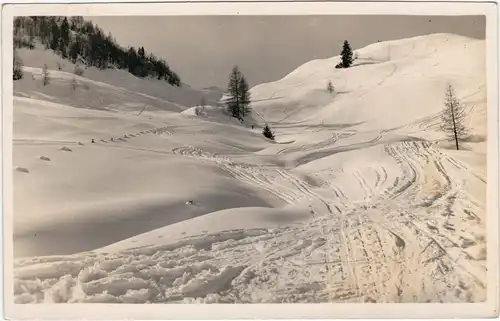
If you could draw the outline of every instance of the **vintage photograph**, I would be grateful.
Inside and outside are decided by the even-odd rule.
[[[388,15],[324,15],[76,16],[54,15],[15,16],[13,20],[13,120],[12,146],[13,208],[13,299],[15,304],[75,303],[174,304],[213,303],[479,303],[487,301],[488,279],[487,259],[496,254],[487,252],[487,109],[486,16]]]

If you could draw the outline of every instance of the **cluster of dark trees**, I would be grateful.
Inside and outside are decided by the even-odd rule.
[[[237,66],[233,67],[233,68],[229,78],[228,91],[228,95],[229,97],[226,102],[227,109],[231,116],[236,118],[243,122],[244,117],[251,112],[250,106],[251,98],[248,83],[243,75]],[[274,134],[267,123],[263,129],[262,134],[267,138],[274,140],[275,138]]]
[[[46,48],[52,50],[64,58],[70,60],[74,63],[81,63],[102,69],[111,68],[125,69],[136,76],[141,77],[150,77],[164,80],[174,86],[181,86],[181,80],[179,75],[175,73],[163,59],[157,57],[151,53],[146,53],[144,47],[135,48],[131,47],[127,49],[120,47],[113,38],[111,34],[105,35],[102,29],[79,16],[66,17],[46,16],[33,16],[29,17],[15,17],[14,22],[14,46],[18,48],[26,47],[31,49],[35,48],[35,40],[39,40]]]

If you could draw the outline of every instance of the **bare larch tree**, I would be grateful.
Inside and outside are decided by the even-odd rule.
[[[449,138],[455,140],[456,149],[459,150],[459,142],[464,140],[468,138],[469,131],[465,123],[467,116],[464,107],[456,96],[455,90],[452,85],[448,85],[445,92],[445,97],[444,108],[441,115],[441,130],[447,134]]]
[[[42,70],[43,84],[45,86],[49,84],[50,80],[48,68],[47,64],[45,64]]]

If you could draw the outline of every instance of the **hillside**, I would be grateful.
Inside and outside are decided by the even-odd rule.
[[[140,78],[134,76],[125,70],[121,70],[110,68],[103,70],[93,67],[79,67],[83,69],[83,77],[74,75],[76,64],[57,55],[52,50],[46,50],[38,46],[31,50],[26,48],[18,49],[18,54],[24,65],[25,77],[24,81],[16,81],[15,95],[24,96],[29,92],[35,99],[45,95],[53,96],[55,102],[62,100],[70,105],[77,107],[85,105],[89,108],[102,109],[119,103],[123,100],[122,95],[128,95],[130,101],[146,102],[146,108],[150,105],[155,109],[176,111],[183,110],[189,107],[199,105],[203,97],[210,103],[215,103],[218,98],[186,86],[177,87],[168,85],[165,81],[148,78]],[[44,86],[40,79],[44,64],[50,71],[51,86]],[[88,101],[88,93],[101,93],[93,96],[98,100],[109,99],[109,101]],[[78,91],[72,88],[72,78],[76,79]],[[71,103],[76,98],[79,102]],[[139,110],[145,106],[138,105]]]
[[[116,71],[87,71],[79,81],[88,87],[88,93],[75,98],[68,72],[50,70],[56,80],[45,89],[38,78],[27,77],[15,82],[14,117],[14,192],[15,302],[242,303],[319,302],[479,302],[486,298],[486,147],[486,111],[485,42],[447,34],[438,34],[374,44],[356,51],[359,57],[352,68],[336,69],[339,57],[308,62],[280,80],[251,88],[254,129],[232,119],[210,102],[197,116],[184,88],[171,88],[169,95],[149,89],[149,80],[135,80]],[[443,107],[444,90],[450,81],[466,108],[474,136],[457,152],[439,130],[439,114]],[[24,55],[26,73],[37,73],[40,60]],[[260,135],[264,123],[270,124],[277,137],[273,142]],[[334,95],[325,90],[329,79],[335,87]]]
[[[470,127],[474,128],[475,134],[484,137],[486,130],[485,125],[486,105],[484,99],[486,89],[484,75],[485,66],[484,41],[448,34],[436,34],[432,35],[374,44],[356,51],[359,57],[350,69],[334,69],[341,57],[336,57],[308,62],[277,82],[258,85],[252,89],[253,108],[269,122],[283,126],[290,124],[326,125],[366,131],[371,130],[384,131],[397,130],[426,135],[428,130],[435,131],[437,115],[441,110],[446,84],[451,83],[455,88],[458,95],[470,109],[474,109],[471,114]],[[329,79],[335,88],[335,95],[329,95],[325,89]],[[416,125],[425,125],[427,128],[415,128]]]

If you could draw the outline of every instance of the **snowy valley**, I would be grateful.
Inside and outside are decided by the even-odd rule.
[[[197,90],[186,85],[177,87],[152,79],[141,79],[121,70],[86,68],[81,76],[74,75],[75,64],[41,48],[18,50],[23,66],[24,77],[14,82],[13,176],[14,180],[14,294],[16,303],[100,302],[105,303],[261,303],[334,302],[480,302],[486,299],[486,86],[485,41],[451,34],[435,34],[377,43],[356,50],[357,58],[351,68],[335,68],[340,56],[306,62],[280,80],[251,87],[251,114],[241,123],[225,111],[223,92],[216,87]],[[457,151],[439,128],[446,86],[451,83],[465,109],[471,136]],[[275,133],[275,141],[262,136],[262,129],[267,123]],[[51,83],[43,86],[43,64],[47,65]],[[333,94],[326,90],[328,81],[334,85]]]

